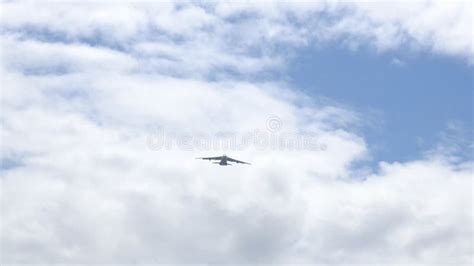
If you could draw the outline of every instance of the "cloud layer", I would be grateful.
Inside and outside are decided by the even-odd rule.
[[[356,129],[364,124],[360,114],[336,103],[308,97],[275,77],[284,70],[286,61],[302,47],[309,45],[321,46],[336,43],[352,49],[365,45],[384,51],[408,47],[472,60],[471,15],[465,12],[471,4],[446,4],[418,2],[414,4],[369,4],[319,3],[294,5],[279,3],[262,6],[250,3],[193,5],[185,3],[97,4],[45,4],[25,2],[2,2],[2,42],[1,219],[2,263],[319,263],[323,264],[364,263],[386,264],[421,263],[472,264],[472,162],[453,159],[439,149],[418,160],[404,163],[382,162],[376,171],[358,166],[371,157],[365,139]],[[224,153],[253,162],[252,166],[216,167],[193,157]],[[207,137],[228,139],[229,135],[241,139],[247,136],[247,145],[233,149],[200,145]],[[273,146],[271,136],[287,141],[298,140],[309,133],[316,146],[303,145],[301,149]],[[162,136],[173,143],[161,147]],[[401,7],[407,12],[390,12]]]

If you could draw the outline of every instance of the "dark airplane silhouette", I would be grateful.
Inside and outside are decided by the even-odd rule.
[[[228,163],[229,162],[233,162],[243,164],[249,164],[250,166],[250,163],[245,162],[241,161],[228,157],[225,155],[222,156],[216,157],[200,157],[195,159],[212,160],[217,160],[220,162],[213,162],[214,164],[218,164],[222,166],[233,165]]]

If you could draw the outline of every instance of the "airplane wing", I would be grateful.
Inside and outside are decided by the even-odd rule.
[[[249,164],[250,166],[250,163],[245,162],[241,161],[228,157],[227,156],[227,161],[238,163],[245,164]]]
[[[220,157],[199,157],[195,159],[211,160],[221,160],[222,158],[222,156],[218,156]]]

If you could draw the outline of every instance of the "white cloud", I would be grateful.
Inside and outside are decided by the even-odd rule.
[[[393,58],[390,62],[390,64],[396,66],[400,67],[405,66],[406,63],[403,61],[397,58]]]
[[[174,72],[188,76],[192,73],[209,74],[225,66],[234,71],[248,73],[283,66],[280,56],[289,56],[279,50],[282,43],[286,45],[290,55],[291,47],[330,45],[345,45],[353,49],[367,44],[382,52],[389,50],[405,51],[406,46],[415,51],[421,49],[440,54],[455,56],[471,61],[474,53],[472,39],[472,3],[465,1],[448,2],[438,1],[390,2],[374,2],[354,3],[322,2],[292,4],[277,2],[254,3],[250,2],[228,3],[209,3],[200,6],[186,3],[178,4],[164,2],[159,5],[145,2],[138,4],[124,3],[116,6],[108,2],[75,4],[73,9],[68,3],[49,5],[27,2],[2,2],[2,15],[3,35],[13,33],[32,38],[53,40],[57,42],[84,42],[94,46],[106,46],[112,49],[138,52],[133,55],[148,63],[149,71],[170,69]]]
[[[4,52],[2,59],[4,67],[29,74],[35,74],[39,75],[46,74],[60,74],[72,72],[92,72],[111,71],[116,72],[129,71],[136,67],[136,60],[132,57],[123,53],[106,48],[102,48],[92,47],[88,45],[80,44],[49,43],[33,40],[22,40],[13,36],[7,36],[2,38],[2,43],[1,47]]]
[[[365,139],[353,130],[364,121],[358,113],[332,103],[317,102],[280,82],[254,81],[254,76],[283,67],[289,54],[276,53],[276,46],[284,44],[294,47],[340,38],[357,43],[369,42],[380,49],[393,49],[412,41],[438,52],[467,57],[472,56],[464,41],[451,42],[450,35],[433,28],[448,17],[461,17],[452,36],[465,34],[464,17],[455,6],[446,13],[438,13],[439,5],[430,5],[428,14],[420,13],[424,5],[414,5],[406,15],[390,13],[391,7],[321,3],[302,5],[276,3],[265,7],[250,3],[194,5],[186,4],[54,4],[3,2],[1,121],[1,160],[15,163],[3,165],[0,179],[2,263],[299,263],[339,264],[344,263],[423,263],[468,264],[472,262],[472,163],[461,160],[454,161],[436,149],[425,159],[403,163],[380,162],[380,171],[361,171],[353,164],[366,160],[370,154]],[[222,150],[207,150],[192,146],[186,151],[176,145],[169,149],[153,149],[148,141],[157,128],[174,142],[185,133],[196,138],[228,132],[241,136],[249,133],[270,131],[268,121],[270,117],[278,119],[277,133],[298,138],[311,131],[325,150],[281,150],[253,143],[228,155],[251,161],[254,165],[229,168],[212,166],[193,157],[226,152]],[[342,15],[348,7],[350,12],[339,20],[319,24],[313,15],[323,13]]]
[[[401,1],[399,2],[366,2],[356,4],[354,17],[349,17],[349,25],[345,25],[341,31],[365,37],[374,42],[376,47],[383,50],[388,49],[395,49],[404,44],[415,48],[419,47],[422,49],[427,48],[436,53],[458,56],[467,58],[472,61],[474,50],[472,36],[472,3],[469,1],[423,1],[405,2]],[[354,26],[363,24],[367,27],[358,32],[353,33]]]
[[[255,14],[261,20],[261,25],[270,24],[275,29],[287,27],[285,31],[272,36],[274,40],[286,41],[290,43],[316,45],[327,42],[337,42],[345,44],[351,49],[363,45],[373,46],[382,52],[389,50],[403,50],[406,46],[413,50],[427,50],[436,53],[468,59],[471,64],[474,53],[472,33],[472,3],[468,1],[390,1],[340,2],[318,1],[311,2],[286,4],[278,2],[265,3],[264,7],[251,2],[227,3],[217,4],[216,11],[221,16],[230,17],[249,12]],[[268,37],[272,30],[259,31],[259,36]],[[258,25],[253,27],[258,30]]]

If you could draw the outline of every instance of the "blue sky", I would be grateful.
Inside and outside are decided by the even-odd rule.
[[[363,130],[376,161],[405,161],[421,158],[427,150],[441,140],[440,134],[452,123],[458,124],[465,133],[457,136],[472,140],[473,128],[473,80],[472,67],[460,59],[423,53],[403,52],[399,50],[382,54],[366,48],[353,51],[337,46],[333,47],[317,48],[307,48],[299,52],[287,69],[288,81],[308,93],[317,96],[322,95],[331,98],[360,111],[370,122]],[[467,153],[472,160],[471,148],[463,146]],[[394,58],[401,61],[401,65],[393,63]]]

